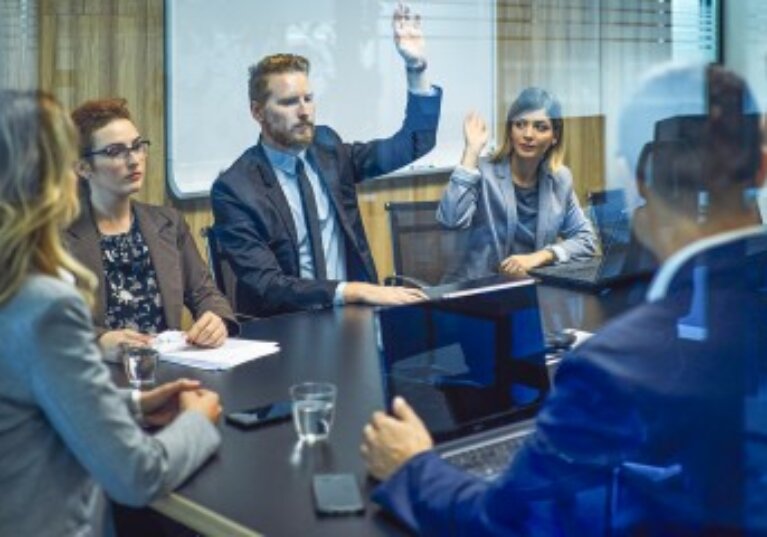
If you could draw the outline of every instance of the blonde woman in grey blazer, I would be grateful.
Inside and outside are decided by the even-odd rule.
[[[193,381],[181,380],[141,393],[115,388],[96,344],[88,302],[92,302],[96,280],[93,274],[68,254],[62,246],[60,231],[77,213],[76,178],[71,167],[77,155],[75,130],[67,113],[50,95],[0,90],[0,267],[0,392],[0,535],[59,536],[63,535],[100,536],[114,533],[105,497],[133,506],[144,505],[176,488],[215,451],[221,439],[214,424],[221,412],[218,396]],[[155,435],[146,434],[136,420],[165,427]]]
[[[526,88],[510,107],[502,146],[492,158],[479,157],[489,138],[485,120],[471,112],[464,121],[465,148],[460,165],[456,167],[443,194],[436,217],[445,227],[468,230],[462,261],[456,272],[462,278],[474,278],[498,272],[513,275],[524,275],[529,270],[542,265],[592,257],[596,252],[596,239],[592,226],[584,214],[574,193],[572,175],[562,163],[564,152],[564,128],[560,105],[553,96],[538,88]]]

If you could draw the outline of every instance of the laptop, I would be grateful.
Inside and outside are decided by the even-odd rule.
[[[657,262],[654,257],[636,238],[631,229],[629,214],[626,208],[623,190],[610,190],[589,194],[589,200],[593,220],[596,225],[602,248],[602,255],[583,261],[576,261],[532,269],[529,274],[548,284],[591,290],[598,290],[621,283],[650,278],[657,267]]]
[[[499,274],[489,274],[482,277],[471,279],[454,281],[433,286],[422,287],[422,291],[427,295],[430,300],[435,300],[447,298],[454,298],[463,295],[484,293],[523,283],[534,283],[533,279],[529,277],[518,277]]]
[[[529,279],[447,293],[441,298],[414,304],[379,309],[376,314],[378,342],[384,395],[389,405],[395,396],[403,396],[421,417],[434,438],[437,450],[446,460],[470,472],[488,479],[496,477],[507,465],[513,454],[534,431],[534,417],[549,391],[549,378],[545,362],[545,345],[535,282]]]

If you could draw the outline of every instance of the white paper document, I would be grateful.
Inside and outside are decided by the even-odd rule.
[[[158,336],[154,344],[160,353],[161,360],[206,370],[226,370],[246,362],[279,352],[278,342],[229,338],[221,347],[210,349],[197,347],[187,344],[183,337],[178,337],[174,332],[166,332]]]

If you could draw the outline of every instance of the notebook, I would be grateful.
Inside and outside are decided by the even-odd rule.
[[[534,429],[533,418],[549,390],[549,379],[545,363],[545,346],[535,283],[529,280],[463,290],[421,303],[380,309],[377,313],[378,344],[385,398],[389,404],[396,395],[404,397],[421,417],[435,440],[438,452],[449,461],[486,478],[493,478],[505,467],[514,451]]]
[[[542,267],[529,271],[529,274],[548,284],[568,286],[585,289],[598,290],[619,283],[650,277],[657,267],[657,262],[650,252],[639,242],[631,231],[631,225],[622,190],[609,190],[590,194],[589,198],[592,215],[602,247],[602,255],[583,261],[576,261]]]

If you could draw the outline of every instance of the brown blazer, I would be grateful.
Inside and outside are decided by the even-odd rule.
[[[179,212],[169,207],[157,206],[132,201],[135,217],[150,254],[157,277],[165,321],[169,329],[181,329],[182,306],[188,307],[195,320],[206,311],[211,311],[221,317],[226,323],[230,336],[239,334],[239,326],[229,303],[216,287],[194,243],[188,226]],[[88,198],[85,194],[81,198],[81,214],[63,235],[71,254],[97,275],[99,284],[93,311],[93,320],[98,337],[107,330],[105,326],[106,291],[104,270],[99,242],[99,235]]]

